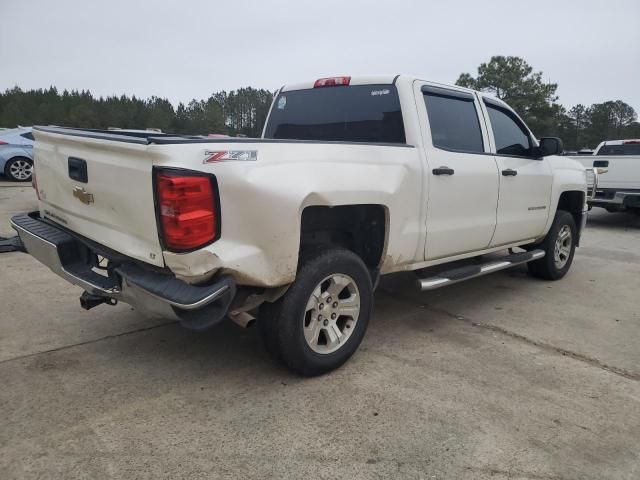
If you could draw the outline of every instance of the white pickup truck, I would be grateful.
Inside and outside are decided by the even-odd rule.
[[[598,177],[597,188],[593,197],[588,200],[589,205],[604,208],[609,212],[628,211],[640,214],[640,139],[628,139],[626,140],[612,140],[601,142],[592,155],[588,156],[581,155],[572,157],[579,161],[587,168],[600,169],[607,172]]]
[[[123,301],[149,314],[169,316],[194,329],[207,328],[229,317],[242,324],[256,318],[268,350],[292,369],[304,375],[317,375],[338,367],[352,355],[362,340],[373,308],[373,292],[380,275],[403,271],[419,271],[417,287],[426,291],[527,262],[532,275],[554,281],[568,272],[585,220],[587,184],[585,170],[579,162],[559,155],[562,142],[554,138],[536,139],[515,112],[504,103],[476,91],[400,76],[338,77],[285,86],[276,93],[261,139],[207,138],[160,134],[43,127],[35,128],[35,179],[40,210],[11,219],[28,253],[83,290],[81,305],[86,308]]]

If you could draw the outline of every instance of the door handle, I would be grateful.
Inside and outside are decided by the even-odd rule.
[[[502,170],[502,175],[505,176],[516,176],[518,172],[516,170],[512,169],[504,169],[506,170]]]
[[[446,166],[440,166],[440,167],[433,169],[432,172],[435,175],[452,175],[454,174],[454,170]]]

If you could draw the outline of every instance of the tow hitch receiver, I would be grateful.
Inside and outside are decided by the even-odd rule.
[[[88,310],[104,303],[113,306],[117,304],[117,300],[112,298],[95,295],[89,293],[84,291],[80,298],[80,303],[82,308]]]
[[[19,236],[15,236],[7,238],[0,237],[0,252],[9,252],[16,251],[27,252]]]

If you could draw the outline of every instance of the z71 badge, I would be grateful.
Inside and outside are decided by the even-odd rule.
[[[205,151],[205,158],[203,161],[204,164],[230,161],[257,161],[257,150],[232,150],[230,151]]]

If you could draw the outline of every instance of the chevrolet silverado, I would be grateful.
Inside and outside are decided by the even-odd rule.
[[[381,275],[404,271],[417,271],[417,288],[427,291],[527,262],[531,275],[549,280],[561,279],[570,267],[586,219],[587,179],[583,165],[562,155],[562,142],[552,137],[537,140],[519,116],[504,102],[475,91],[401,75],[393,76],[333,77],[283,87],[276,92],[261,139],[211,138],[157,133],[35,127],[34,182],[40,209],[11,219],[27,252],[84,292],[80,300],[84,309],[123,301],[147,314],[178,319],[186,328],[206,329],[229,317],[242,325],[256,320],[268,351],[294,371],[315,376],[338,367],[352,355],[362,341],[372,311],[374,290]]]

